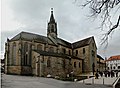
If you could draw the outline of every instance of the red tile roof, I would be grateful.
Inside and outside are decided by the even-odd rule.
[[[106,61],[118,60],[120,60],[120,55],[115,55],[117,56],[112,56]]]

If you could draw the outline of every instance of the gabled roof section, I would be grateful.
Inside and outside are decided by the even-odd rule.
[[[77,48],[85,46],[90,44],[91,40],[95,38],[93,36],[88,38],[87,38],[76,42],[72,44],[72,46],[74,49]]]
[[[104,60],[101,56],[97,54],[97,58],[98,58],[102,60]]]
[[[42,36],[37,34],[26,32],[22,32],[18,34],[9,41],[15,41],[21,39],[22,40],[26,40],[30,41],[34,40],[39,41],[43,43],[46,43],[54,45],[60,45],[73,49],[82,47],[90,44],[91,40],[95,38],[93,36],[79,41],[71,44],[71,43],[68,42],[60,38],[53,39],[56,41],[52,41],[54,40],[49,38],[50,37]]]
[[[33,40],[37,40],[45,42],[47,41],[47,37],[36,34],[31,33],[27,32],[22,32],[20,33],[11,39],[11,41],[22,39],[23,40],[31,40],[29,41]]]
[[[58,45],[58,43],[56,38],[49,36],[48,37],[57,47]]]
[[[58,44],[65,46],[69,48],[72,48],[72,44],[60,38],[57,38]]]
[[[61,57],[69,59],[73,58],[76,59],[83,60],[83,59],[73,56],[65,54],[60,53],[50,52],[38,50],[32,50],[34,51],[40,54],[40,55],[49,56],[57,57]]]
[[[53,44],[53,45],[56,45],[59,44],[69,48],[68,47],[71,48],[71,43],[68,42],[64,40],[59,38],[57,38],[53,40],[53,39],[50,39],[50,38],[36,34],[33,33],[29,33],[29,32],[22,32],[18,34],[9,41],[15,41],[21,39],[21,40],[28,40],[28,41],[37,40],[37,41],[40,41],[44,43]],[[55,40],[55,41],[54,41]]]

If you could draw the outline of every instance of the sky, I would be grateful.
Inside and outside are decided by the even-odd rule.
[[[59,37],[71,43],[84,39],[88,37],[94,36],[97,47],[97,53],[103,57],[103,58],[112,56],[116,55],[120,55],[120,29],[114,31],[114,32],[110,38],[108,47],[105,49],[104,47],[100,46],[101,37],[102,35],[106,30],[105,31],[98,29],[98,28],[100,24],[100,20],[99,18],[95,20],[94,19],[89,17],[90,10],[86,7],[87,8],[83,8],[80,6],[78,5],[82,5],[83,1],[83,0],[78,1],[80,2],[74,3],[75,0],[1,0],[1,40],[1,47],[0,58],[4,58],[5,47],[5,43],[8,37],[10,39],[16,35],[23,31],[42,35],[46,36],[47,34],[47,24],[49,20],[50,16],[50,12],[51,8],[53,8],[53,12],[54,14],[55,20],[57,23],[58,33],[58,37]]]

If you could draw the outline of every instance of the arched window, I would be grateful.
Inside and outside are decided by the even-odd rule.
[[[115,69],[115,66],[112,68]]]
[[[62,53],[65,54],[66,54],[66,49],[64,48],[62,48]]]
[[[25,51],[28,51],[28,44],[27,41],[24,45]]]
[[[69,55],[71,55],[71,51],[69,49]]]
[[[92,47],[94,48],[94,43],[92,43]]]
[[[25,53],[24,58],[24,65],[29,65],[28,52],[28,44],[29,43],[25,42],[24,47],[24,55]]]
[[[85,54],[85,48],[83,48],[83,54]]]
[[[16,43],[14,41],[12,48],[12,65],[16,65]]]
[[[92,49],[92,56],[95,57],[95,53]]]
[[[65,59],[63,59],[62,62],[63,62],[62,67],[65,68]]]
[[[78,50],[76,50],[76,57],[78,54]]]
[[[52,47],[50,47],[49,50],[49,52],[54,52],[54,48]]]
[[[74,62],[74,66],[76,69],[76,62]]]
[[[81,66],[80,65],[80,61],[79,64],[79,69]]]
[[[54,32],[54,25],[51,25],[51,32]]]
[[[42,50],[42,45],[40,44],[37,45],[37,50]]]
[[[47,67],[51,67],[51,65],[50,56],[47,61]]]

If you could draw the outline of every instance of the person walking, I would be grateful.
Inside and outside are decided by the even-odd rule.
[[[97,80],[99,76],[97,71],[95,75],[95,76]]]
[[[116,71],[116,77],[118,77],[118,71]]]
[[[107,71],[106,71],[104,72],[105,76],[106,78],[108,73]]]
[[[111,74],[109,70],[108,72],[108,77],[110,77],[110,73]]]

